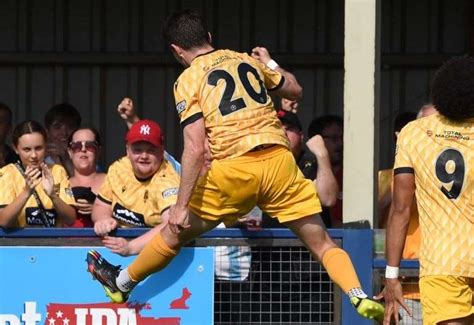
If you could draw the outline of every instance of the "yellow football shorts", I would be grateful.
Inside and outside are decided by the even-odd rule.
[[[246,214],[256,205],[273,217],[277,217],[280,222],[287,222],[321,212],[321,206],[312,182],[304,177],[297,165],[291,152],[283,146],[276,145],[260,151],[249,152],[241,156],[220,161],[216,160],[212,161],[209,171],[198,181],[190,203],[190,210],[202,218],[209,220],[221,220],[228,224],[234,222],[240,217]]]
[[[423,320],[423,324],[427,325],[436,324],[439,322],[449,320],[466,317],[474,313],[473,299],[474,279],[460,276],[438,275],[420,277],[420,289],[422,306]]]

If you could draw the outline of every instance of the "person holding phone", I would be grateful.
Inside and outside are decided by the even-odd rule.
[[[9,164],[0,169],[0,226],[5,228],[22,227],[59,227],[65,225],[72,225],[76,218],[76,213],[73,207],[74,200],[65,169],[58,164],[48,165],[44,162],[47,137],[45,129],[36,121],[24,121],[15,127],[12,136],[12,140],[15,152],[19,155],[19,162]]]
[[[95,128],[89,127],[81,127],[72,132],[69,138],[68,151],[74,170],[74,176],[70,178],[70,182],[75,201],[75,206],[77,213],[77,220],[71,227],[93,227],[93,223],[91,219],[92,209],[97,194],[106,177],[106,173],[97,172],[97,164],[101,147],[101,141],[99,132]]]

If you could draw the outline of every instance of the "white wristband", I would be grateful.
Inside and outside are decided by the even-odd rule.
[[[266,66],[271,69],[274,70],[279,66],[272,58],[271,60],[267,62]]]
[[[385,274],[385,278],[392,279],[397,279],[399,276],[399,267],[394,267],[387,265],[386,267]]]

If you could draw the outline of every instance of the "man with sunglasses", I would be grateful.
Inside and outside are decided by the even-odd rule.
[[[169,162],[163,158],[164,154],[164,138],[160,126],[153,121],[144,119],[137,122],[132,125],[126,136],[126,156],[119,159],[110,166],[104,183],[100,189],[92,211],[92,218],[96,234],[103,237],[103,244],[114,252],[123,255],[136,254],[141,250],[142,246],[141,242],[148,240],[142,236],[129,242],[122,238],[107,236],[111,231],[118,227],[152,227],[164,223],[168,217],[168,208],[176,202],[180,177]]]

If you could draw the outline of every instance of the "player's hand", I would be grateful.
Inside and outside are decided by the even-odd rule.
[[[181,208],[176,205],[172,205],[170,208],[169,218],[168,222],[170,229],[174,234],[178,234],[184,229],[186,229],[190,227],[189,222],[189,209],[187,208]]]
[[[78,199],[74,205],[77,211],[81,214],[92,214],[93,204],[84,199]]]
[[[324,140],[321,135],[315,135],[306,142],[306,145],[309,150],[317,157],[329,157],[329,154],[324,142]]]
[[[117,220],[111,217],[107,217],[109,218],[105,218],[101,219],[94,223],[94,229],[95,233],[99,236],[105,236],[118,227],[118,223]]]
[[[380,300],[384,299],[385,303],[385,314],[383,324],[386,325],[395,324],[399,324],[399,311],[400,305],[412,318],[412,313],[407,306],[404,301],[403,296],[402,287],[399,279],[385,279],[385,287],[380,294],[374,297],[375,300]],[[392,318],[396,322],[392,323]]]
[[[102,242],[104,246],[111,250],[112,252],[122,256],[130,256],[130,247],[129,242],[125,238],[119,237],[106,236],[102,238]]]
[[[140,119],[139,118],[135,110],[135,108],[133,102],[131,98],[125,97],[120,103],[117,108],[117,111],[122,119],[126,121],[127,123],[132,124],[138,121]]]
[[[24,190],[28,190],[30,194],[31,194],[36,186],[41,182],[42,174],[41,169],[37,167],[35,167],[27,166],[24,175],[26,185]]]
[[[252,51],[251,56],[261,62],[266,65],[272,58],[271,57],[268,51],[265,47],[258,47],[258,46],[252,49]]]

